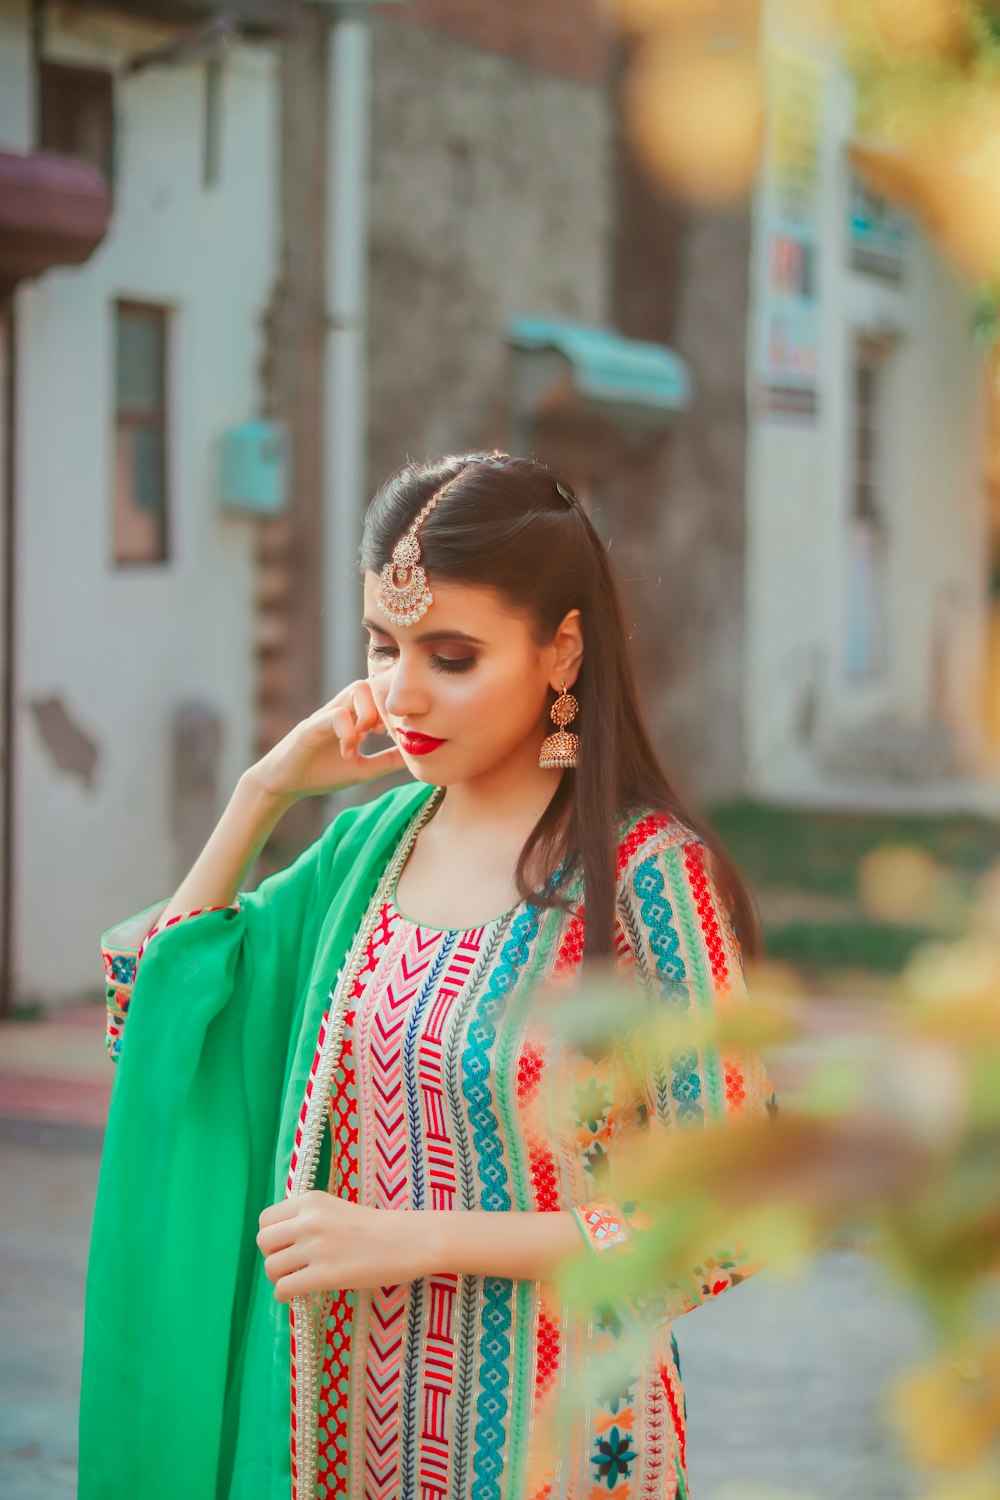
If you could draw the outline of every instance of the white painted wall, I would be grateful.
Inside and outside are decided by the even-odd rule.
[[[0,149],[16,152],[26,151],[31,147],[33,106],[29,64],[30,52],[29,12],[26,0],[3,0],[0,4]]]
[[[903,284],[896,287],[856,273],[849,266],[846,144],[851,126],[851,88],[833,58],[825,57],[818,220],[820,243],[820,411],[811,422],[752,412],[747,479],[746,709],[749,788],[768,797],[821,794],[838,779],[829,762],[842,746],[888,717],[909,732],[944,722],[951,737],[959,779],[981,774],[983,750],[975,685],[985,630],[985,524],[982,360],[971,339],[971,296],[914,228]],[[885,672],[869,681],[852,680],[846,669],[848,522],[851,507],[853,342],[856,331],[889,326],[899,335],[886,394],[888,412],[883,431],[891,557],[888,592],[889,656]],[[771,202],[765,181],[756,196],[751,351],[756,349],[764,298],[763,236]],[[984,805],[995,805],[995,789],[984,788]]]
[[[103,245],[84,267],[50,272],[18,293],[20,381],[19,465],[18,780],[16,963],[19,995],[57,1001],[101,982],[98,937],[110,923],[172,892],[183,870],[171,828],[168,790],[172,715],[181,703],[198,699],[218,712],[225,726],[219,791],[222,802],[252,755],[254,684],[254,522],[219,512],[213,488],[214,443],[222,429],[259,413],[263,318],[275,270],[277,99],[273,59],[265,49],[239,45],[225,61],[221,175],[215,187],[202,186],[203,68],[197,63],[153,68],[123,80],[119,94],[119,169],[112,227]],[[169,304],[173,311],[170,370],[173,423],[169,456],[172,554],[167,565],[117,570],[112,563],[113,303],[120,296]],[[56,768],[28,710],[30,701],[54,696],[99,748],[96,778],[90,788]],[[78,13],[75,34],[50,38],[52,56],[114,61],[154,43],[160,33]],[[23,77],[23,35],[0,24],[0,77]],[[0,146],[26,143],[1,89]]]

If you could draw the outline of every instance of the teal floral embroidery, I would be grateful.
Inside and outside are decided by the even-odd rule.
[[[631,1438],[621,1433],[615,1425],[605,1437],[597,1441],[597,1454],[592,1460],[597,1470],[597,1478],[606,1482],[608,1490],[614,1489],[619,1479],[628,1478],[629,1466],[639,1455],[630,1447]]]
[[[634,879],[634,887],[639,903],[640,914],[664,1000],[675,1009],[684,1010],[691,1006],[687,975],[672,907],[667,894],[662,866],[657,856],[652,856],[638,867]],[[686,1052],[670,1058],[671,1092],[676,1105],[678,1123],[703,1121],[705,1112],[701,1099],[702,1085],[696,1053]]]
[[[113,979],[120,984],[130,984],[134,982],[136,967],[136,959],[132,956],[117,955],[111,959],[111,968]]]

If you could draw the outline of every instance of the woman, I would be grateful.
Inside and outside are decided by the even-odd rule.
[[[91,1247],[81,1420],[81,1495],[260,1500],[342,1495],[361,1500],[553,1500],[686,1495],[683,1395],[670,1320],[755,1271],[728,1247],[663,1296],[657,1351],[600,1405],[580,1413],[563,1447],[538,1441],[560,1392],[624,1327],[614,1312],[588,1324],[559,1305],[554,1272],[582,1245],[605,1255],[639,1228],[605,1192],[608,1149],[627,1112],[612,1069],[557,1046],[532,998],[533,986],[609,959],[683,1009],[745,995],[740,955],[758,944],[752,901],[725,853],[671,791],[642,728],[619,599],[605,550],[575,496],[540,463],[494,452],[407,466],[383,487],[366,514],[362,551],[369,670],[247,770],[198,861],[173,897],[104,934],[115,1079]],[[774,1100],[759,1057],[719,1057],[707,1049],[653,1066],[642,1105],[664,1127],[759,1117]],[[299,798],[406,769],[413,780],[339,816],[293,865],[246,894],[239,883],[283,812]],[[561,1116],[557,1080],[577,1068],[576,1119]],[[391,735],[393,747],[366,756],[361,745],[373,730]]]

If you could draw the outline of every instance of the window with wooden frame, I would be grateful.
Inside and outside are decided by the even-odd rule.
[[[166,307],[118,300],[115,309],[114,561],[119,565],[158,563],[168,561],[168,446],[169,424],[168,355],[169,311]]]
[[[110,184],[114,175],[114,76],[105,69],[86,68],[68,64],[44,61],[39,64],[38,81],[39,113],[39,142],[42,149],[84,160],[99,170]]]
[[[888,542],[885,520],[883,485],[884,480],[885,392],[888,358],[894,341],[876,333],[861,332],[854,341],[852,409],[852,451],[850,518],[848,542],[848,620],[847,669],[850,676],[865,677],[885,670],[888,662]]]

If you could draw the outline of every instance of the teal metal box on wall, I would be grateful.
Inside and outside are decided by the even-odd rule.
[[[284,423],[262,419],[249,421],[222,433],[219,475],[220,502],[224,508],[262,516],[275,515],[287,509],[290,436]]]

